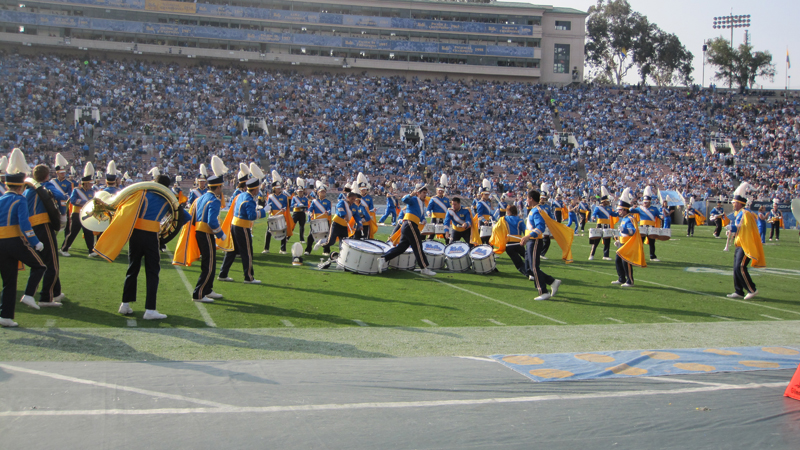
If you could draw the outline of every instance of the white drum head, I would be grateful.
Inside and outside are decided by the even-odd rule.
[[[347,245],[351,248],[367,253],[374,254],[382,254],[384,253],[382,249],[374,244],[364,241],[353,239],[346,239],[343,241],[343,245]]]
[[[430,255],[440,255],[444,254],[445,248],[444,244],[436,241],[428,240],[424,241],[422,246],[423,248],[423,252]]]
[[[493,253],[492,247],[488,245],[481,245],[474,248],[470,251],[470,257],[474,260],[480,260],[485,259],[492,255]]]
[[[449,245],[444,249],[445,256],[453,258],[458,258],[468,254],[469,250],[469,245],[465,243],[461,242],[457,242]]]

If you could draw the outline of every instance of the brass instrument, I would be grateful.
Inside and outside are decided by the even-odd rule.
[[[102,191],[80,209],[80,218],[82,226],[94,232],[102,232],[106,230],[115,216],[118,207],[128,198],[137,192],[147,190],[158,194],[165,198],[170,206],[171,210],[161,221],[161,230],[159,234],[164,237],[175,231],[178,226],[180,206],[179,201],[171,190],[160,183],[152,182],[140,182],[129,186],[114,195]]]

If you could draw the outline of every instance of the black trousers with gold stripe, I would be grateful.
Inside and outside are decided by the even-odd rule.
[[[543,272],[540,267],[541,246],[544,244],[543,239],[530,239],[526,244],[526,251],[525,268],[527,275],[533,277],[533,280],[540,295],[548,293],[547,286],[552,284],[555,280],[555,278]]]
[[[251,228],[245,228],[234,225],[231,225],[231,232],[234,244],[234,251],[225,253],[222,266],[219,275],[220,278],[227,278],[230,269],[237,255],[242,259],[244,277],[244,281],[254,281],[252,234]]]
[[[216,272],[216,245],[215,238],[212,234],[201,231],[195,231],[195,235],[197,243],[201,256],[201,272],[192,295],[192,299],[201,299],[212,292],[214,276]]]
[[[129,263],[123,288],[122,303],[136,302],[137,293],[137,282],[143,259],[145,268],[146,280],[146,291],[145,310],[156,310],[158,286],[159,285],[160,263],[159,236],[156,232],[134,229],[131,234],[128,245],[128,259]]]
[[[67,252],[77,237],[80,231],[83,230],[83,236],[87,248],[87,252],[92,252],[94,245],[94,235],[92,231],[82,227],[80,220],[80,212],[73,212],[65,230],[66,236],[62,246],[61,245],[61,250]]]
[[[746,255],[741,247],[735,247],[735,257],[733,270],[734,272],[734,279],[735,293],[736,293],[742,296],[756,291],[756,287],[749,273],[748,267],[751,261]]]
[[[0,318],[14,319],[17,290],[18,265],[20,261],[31,269],[26,288],[25,295],[33,296],[46,270],[44,263],[38,253],[29,245],[27,240],[21,237],[0,239],[0,274],[3,284],[3,289],[0,298]]]
[[[402,223],[400,240],[396,246],[383,255],[384,258],[387,262],[404,253],[410,246],[415,256],[417,265],[420,269],[424,269],[428,267],[428,262],[425,254],[422,248],[422,239],[420,234],[418,225],[407,220]]]
[[[622,283],[626,283],[632,285],[634,284],[633,273],[633,266],[629,263],[624,260],[617,254],[615,262],[616,266],[616,270],[618,275],[618,281]]]
[[[342,241],[348,238],[348,228],[336,222],[332,222],[326,244],[328,249],[335,244],[337,239],[339,240],[339,249],[341,250]]]
[[[49,223],[44,223],[32,227],[36,237],[43,243],[44,248],[40,254],[40,256],[46,268],[42,282],[42,289],[40,295],[40,302],[51,302],[54,297],[61,294],[60,271],[56,231],[52,230]]]

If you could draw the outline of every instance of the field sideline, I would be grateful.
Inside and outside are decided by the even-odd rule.
[[[785,240],[777,245],[766,243],[767,270],[752,271],[761,295],[750,301],[726,299],[725,295],[733,291],[731,269],[733,254],[721,252],[725,241],[711,237],[713,227],[699,227],[693,239],[681,234],[686,227],[673,226],[673,241],[657,243],[660,262],[635,271],[636,287],[626,290],[609,284],[616,276],[613,261],[601,261],[602,247],[593,261],[588,261],[588,238],[577,236],[573,246],[575,264],[563,265],[558,247],[554,241],[542,269],[564,282],[555,299],[536,303],[533,284],[519,275],[505,254],[497,259],[500,272],[489,276],[443,273],[432,279],[414,273],[394,270],[375,277],[315,270],[310,265],[292,268],[290,255],[277,255],[278,243],[273,241],[270,255],[260,254],[266,223],[262,221],[255,229],[255,275],[264,282],[259,286],[242,284],[241,264],[238,260],[230,274],[237,283],[215,282],[215,290],[226,297],[211,304],[198,305],[190,300],[190,291],[199,273],[198,267],[178,269],[170,265],[171,254],[163,254],[158,309],[170,317],[162,321],[143,321],[144,272],[140,273],[140,301],[133,305],[135,315],[128,317],[117,314],[127,260],[125,251],[114,264],[88,258],[79,238],[71,250],[72,258],[61,258],[61,279],[66,297],[63,308],[35,311],[18,304],[16,319],[33,339],[56,330],[117,337],[133,331],[162,330],[156,335],[137,333],[144,341],[160,336],[176,345],[190,333],[199,337],[188,346],[229,335],[235,330],[253,330],[254,336],[287,332],[324,340],[324,336],[352,336],[355,341],[375,339],[376,327],[386,329],[387,337],[395,333],[398,346],[405,341],[412,349],[384,351],[376,344],[374,352],[336,347],[337,338],[330,338],[332,350],[310,352],[317,356],[379,356],[409,354],[442,354],[431,342],[448,328],[473,337],[477,348],[493,340],[493,328],[510,343],[517,341],[513,329],[547,328],[557,335],[568,336],[574,324],[597,335],[642,327],[640,347],[609,337],[617,348],[656,348],[671,325],[690,334],[703,332],[694,325],[707,325],[734,339],[736,322],[749,322],[740,342],[754,343],[769,330],[776,330],[771,343],[782,344],[779,331],[800,318],[800,248],[792,230],[784,230]],[[25,354],[37,345],[20,344],[20,330],[2,330],[0,359],[35,359],[37,352]],[[287,358],[293,346],[303,355],[303,342],[272,342],[273,346],[243,346],[245,353],[252,349],[259,358],[273,350]],[[210,351],[206,355],[199,347],[185,355],[171,348],[163,358],[181,355],[194,359],[241,359],[247,355]],[[102,348],[70,356],[57,356],[58,344],[44,352],[51,358],[105,358]],[[110,349],[108,357],[125,359],[136,354],[145,359],[138,350]],[[69,353],[74,343],[83,339],[73,337],[61,343]],[[558,351],[583,350],[576,344],[565,343]],[[319,262],[321,249],[306,260]],[[22,286],[28,272],[20,272]],[[782,334],[795,343],[798,337]],[[383,238],[390,228],[381,227]],[[428,349],[417,353],[412,348]],[[222,257],[218,252],[218,268]]]

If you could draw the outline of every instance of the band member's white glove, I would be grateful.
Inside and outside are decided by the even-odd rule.
[[[223,233],[221,238],[219,239],[222,240],[223,240],[223,241],[227,239],[227,235],[224,233]]]
[[[614,244],[616,247],[621,247],[623,245],[620,240],[616,240],[615,239]]]
[[[65,215],[61,215],[60,217],[60,221],[62,228],[67,222],[67,216]]]
[[[40,242],[35,246],[35,250],[39,252],[41,252],[44,248],[44,246],[42,242]]]

